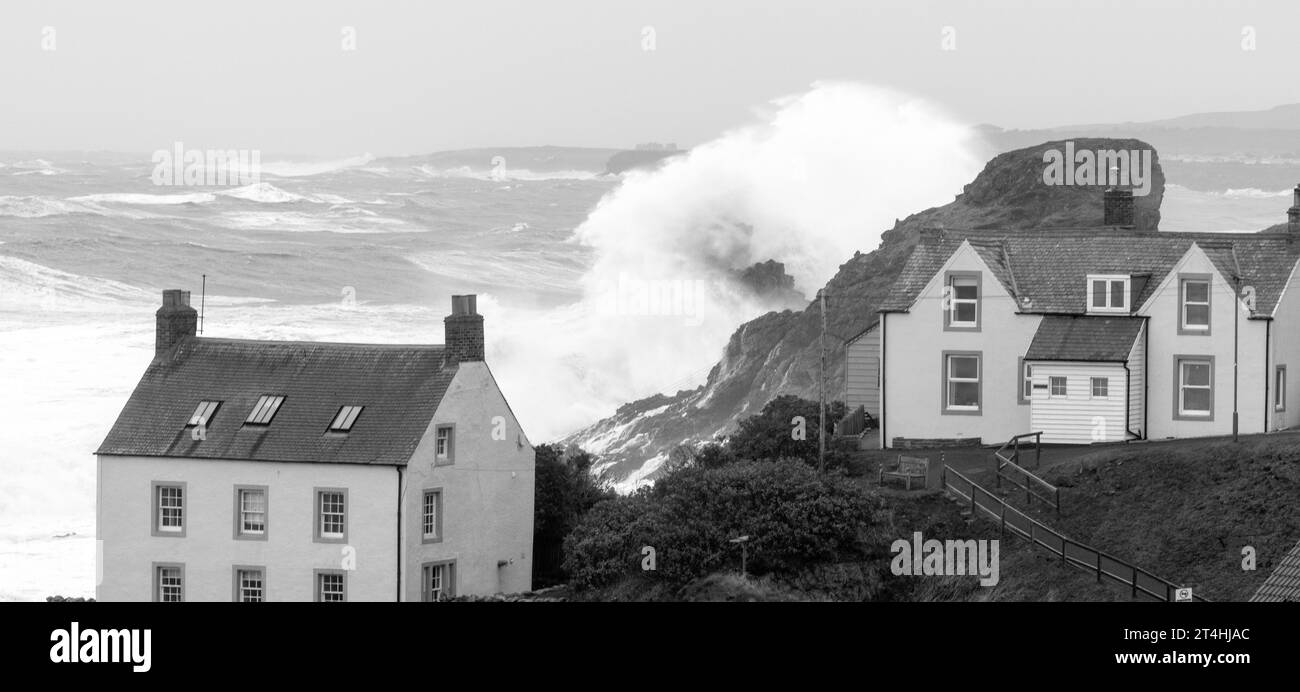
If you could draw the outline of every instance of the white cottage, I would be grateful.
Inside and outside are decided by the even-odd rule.
[[[97,534],[102,546],[97,600],[114,601],[434,601],[457,595],[527,591],[531,586],[534,480],[534,452],[484,361],[484,330],[474,296],[453,296],[453,311],[444,321],[446,345],[392,345],[264,341],[199,337],[188,292],[167,290],[157,314],[155,355],[98,452]]]
[[[1271,431],[1296,426],[1300,404],[1287,384],[1288,365],[1300,362],[1300,291],[1295,287],[1300,248],[1300,190],[1298,186],[1285,231],[1249,234],[1154,232],[1118,226],[1085,229],[979,230],[926,230],[880,309],[879,322],[851,341],[847,349],[845,393],[851,409],[861,404],[878,421],[881,446],[891,448],[1000,443],[1020,433],[1043,432],[1043,443],[1075,443],[1208,436]],[[1107,204],[1121,196],[1110,192]]]

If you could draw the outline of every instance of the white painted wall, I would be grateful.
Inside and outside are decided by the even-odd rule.
[[[1125,439],[1125,399],[1129,386],[1123,368],[1120,364],[1030,361],[1033,366],[1031,410],[1031,428],[1043,432],[1042,442],[1046,444],[1088,444],[1100,442],[1120,441]],[[1091,378],[1108,378],[1108,397],[1092,397]],[[1052,396],[1049,384],[1050,377],[1066,377],[1066,396]]]
[[[964,242],[924,289],[909,312],[885,314],[884,416],[883,443],[887,447],[894,438],[981,438],[987,444],[1000,443],[1019,433],[1030,432],[1030,406],[1017,403],[1020,383],[1019,358],[1026,352],[1041,321],[1040,315],[1018,315],[1016,303],[970,245]],[[946,415],[942,413],[942,355],[944,351],[981,351],[983,355],[982,412],[978,415]],[[947,271],[981,271],[981,330],[976,333],[944,330],[943,278]]]
[[[1270,415],[1269,430],[1291,429],[1300,423],[1300,394],[1296,388],[1300,383],[1300,317],[1300,287],[1294,283],[1298,275],[1293,271],[1289,287],[1284,293],[1276,308],[1270,330],[1269,378],[1272,378],[1275,365],[1287,365],[1287,382],[1284,411],[1277,411],[1274,406],[1273,379],[1269,380],[1270,393],[1267,409]]]
[[[1144,323],[1128,356],[1127,364],[1129,371],[1128,395],[1129,399],[1129,429],[1140,438],[1145,436],[1144,427],[1145,393],[1145,385],[1146,367],[1145,363],[1146,347],[1146,324]]]
[[[403,544],[405,548],[402,591],[405,600],[421,600],[422,566],[427,562],[455,560],[457,595],[482,595],[530,591],[531,587],[535,453],[484,362],[462,362],[425,435],[407,467],[404,494]],[[422,542],[422,504],[424,488],[442,488],[444,507],[442,542]],[[435,429],[443,424],[455,424],[454,464],[434,466]],[[504,439],[494,439],[494,427],[503,431]]]
[[[1233,346],[1234,310],[1239,310],[1239,397],[1240,431],[1245,434],[1265,431],[1263,396],[1266,375],[1264,371],[1265,335],[1264,321],[1246,319],[1249,315],[1233,297],[1233,287],[1198,247],[1193,246],[1159,287],[1144,309],[1144,314],[1149,314],[1149,387],[1148,410],[1149,437],[1154,440],[1169,437],[1179,438],[1231,434],[1233,405]],[[1174,418],[1177,377],[1174,362],[1175,354],[1214,356],[1214,420],[1179,420]],[[1179,304],[1178,277],[1180,273],[1211,274],[1211,335],[1178,334]]]
[[[184,562],[186,601],[233,601],[233,565],[264,566],[267,601],[310,601],[315,599],[314,569],[341,569],[343,544],[315,542],[315,487],[347,488],[347,544],[355,550],[355,569],[346,575],[348,601],[394,601],[397,594],[397,472],[393,466],[204,460],[169,458],[99,456],[97,536],[103,543],[103,582],[96,587],[97,601],[153,601],[152,562]],[[268,540],[237,540],[233,537],[235,485],[268,485]],[[185,537],[153,537],[153,481],[185,482]]]

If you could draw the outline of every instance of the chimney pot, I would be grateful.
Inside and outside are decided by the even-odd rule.
[[[1297,184],[1293,192],[1293,206],[1288,209],[1288,222],[1287,229],[1290,234],[1300,234],[1300,184]]]
[[[1135,226],[1135,214],[1134,197],[1131,189],[1108,188],[1104,193],[1104,214],[1103,225],[1130,228]]]
[[[156,324],[155,357],[161,356],[186,337],[196,337],[198,314],[190,305],[190,292],[177,289],[168,289],[163,291],[161,307],[156,311]]]
[[[465,362],[484,361],[485,348],[483,317],[476,312],[476,295],[452,295],[452,313],[444,319],[445,338],[443,367]]]

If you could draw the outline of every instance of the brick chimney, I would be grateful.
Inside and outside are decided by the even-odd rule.
[[[1104,193],[1104,215],[1103,226],[1116,226],[1130,228],[1135,225],[1135,218],[1134,199],[1132,190],[1115,188],[1109,188]]]
[[[1293,206],[1288,209],[1288,220],[1287,229],[1289,233],[1296,234],[1300,234],[1300,184],[1297,184],[1293,192]]]
[[[483,361],[485,351],[483,317],[476,312],[476,295],[452,295],[452,313],[444,319],[445,341],[444,367],[464,362],[475,361]]]
[[[156,328],[155,357],[161,356],[185,337],[192,337],[196,335],[198,312],[190,306],[190,292],[177,289],[163,290],[161,307],[156,311]]]

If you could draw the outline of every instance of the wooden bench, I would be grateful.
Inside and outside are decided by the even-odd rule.
[[[904,456],[900,454],[896,465],[888,469],[882,464],[879,473],[878,485],[883,485],[885,477],[905,479],[907,490],[911,490],[912,479],[917,478],[921,479],[923,483],[928,486],[929,458]]]

